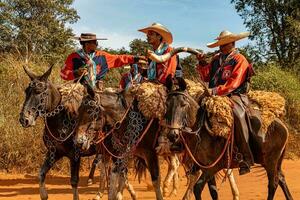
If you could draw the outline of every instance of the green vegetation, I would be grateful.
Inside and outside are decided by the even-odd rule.
[[[68,53],[75,48],[72,30],[66,25],[74,23],[79,19],[78,12],[71,7],[73,0],[62,1],[58,0],[1,0],[0,5],[0,115],[0,170],[10,171],[15,169],[30,172],[37,171],[42,163],[46,150],[42,141],[43,121],[38,119],[37,126],[26,129],[22,128],[18,120],[24,98],[24,90],[28,85],[29,79],[21,67],[25,64],[25,60],[29,61],[28,65],[32,71],[42,74],[51,63],[56,63],[50,78],[56,84],[62,83],[58,73]],[[240,51],[250,60],[254,61],[257,75],[252,78],[252,89],[275,91],[283,95],[287,101],[287,108],[286,121],[291,132],[289,148],[289,156],[292,151],[294,155],[300,156],[300,146],[299,142],[300,136],[292,133],[300,133],[300,82],[299,78],[300,68],[300,5],[299,0],[282,1],[268,0],[231,0],[237,11],[244,20],[245,25],[252,33],[250,39],[254,40],[255,46],[248,45]],[[130,51],[123,48],[116,50],[108,48],[104,50],[114,54],[135,54],[144,55],[149,46],[144,40],[136,39],[130,42]],[[182,61],[185,77],[197,80],[198,76],[194,67],[198,60],[193,56],[187,56]],[[104,79],[106,87],[117,87],[124,69],[112,69]],[[56,164],[56,170],[63,170],[69,167],[65,160]]]

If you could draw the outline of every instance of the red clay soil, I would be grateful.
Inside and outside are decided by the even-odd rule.
[[[10,174],[0,173],[0,200],[39,200],[39,194],[37,177],[32,175]],[[234,171],[236,180],[240,193],[240,200],[262,200],[267,198],[267,180],[266,173],[260,169],[253,169],[250,174],[242,176],[238,176],[236,170]],[[71,188],[69,184],[69,177],[65,176],[52,175],[47,177],[47,185],[49,197],[50,200],[65,200],[72,199],[72,195]],[[300,199],[300,160],[295,161],[289,160],[285,160],[283,164],[283,169],[285,173],[287,182],[294,199]],[[133,185],[138,196],[138,199],[143,200],[150,200],[155,199],[155,195],[153,191],[148,191],[145,181],[139,184],[138,181],[133,179],[131,175],[129,179]],[[80,182],[79,190],[80,196],[80,200],[89,200],[93,198],[97,190],[98,184],[94,184],[88,187],[86,186],[87,176],[82,176]],[[228,181],[222,184],[220,179],[217,184],[219,189],[219,197],[223,200],[231,200],[232,198]],[[186,188],[186,180],[182,168],[180,170],[180,185],[177,197],[170,197],[164,199],[178,200],[182,198]],[[285,199],[282,190],[278,187],[275,198],[275,200],[281,200]],[[206,187],[203,193],[203,199],[210,199],[207,187]],[[126,190],[124,193],[124,200],[130,200],[129,194]],[[166,170],[166,165],[165,164],[161,167],[164,176]],[[107,195],[105,195],[103,199],[107,199]],[[97,181],[98,176],[94,179]]]

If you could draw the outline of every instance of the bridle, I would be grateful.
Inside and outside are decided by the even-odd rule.
[[[163,121],[159,124],[162,126],[169,129],[178,130],[181,132],[183,132],[191,134],[198,134],[201,128],[200,126],[197,130],[193,131],[189,128],[188,129],[186,120],[184,120],[185,122],[180,125],[175,125],[169,124],[165,121]],[[188,93],[182,91],[178,91],[176,90],[168,93],[168,96],[175,95],[181,95],[187,98],[191,103],[198,104]]]

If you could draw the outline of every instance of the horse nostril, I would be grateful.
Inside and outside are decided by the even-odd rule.
[[[167,136],[171,143],[172,141],[173,143],[177,141],[179,137],[178,133],[177,135],[177,130],[173,130],[175,129],[171,130],[170,131]]]

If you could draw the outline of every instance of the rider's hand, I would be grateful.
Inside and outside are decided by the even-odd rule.
[[[205,59],[205,54],[204,53],[200,53],[196,55],[196,56],[199,62],[200,61],[201,61]]]
[[[79,68],[77,71],[78,75],[81,76],[82,74],[85,75],[87,74],[87,69],[85,68]]]
[[[208,64],[205,59],[206,57],[207,56],[203,53],[200,53],[196,55],[196,59],[197,58],[199,62],[199,66],[206,66]]]

